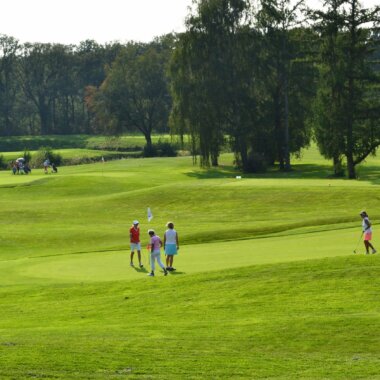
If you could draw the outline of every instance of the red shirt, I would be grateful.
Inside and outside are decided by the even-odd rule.
[[[130,242],[135,244],[140,243],[139,234],[140,236],[140,231],[139,226],[136,230],[133,225],[130,229]]]

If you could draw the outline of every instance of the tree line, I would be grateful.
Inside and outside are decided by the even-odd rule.
[[[91,133],[91,119],[84,101],[85,88],[89,85],[99,86],[104,80],[106,76],[106,67],[112,63],[121,49],[121,45],[117,43],[113,44],[100,45],[93,41],[85,41],[76,46],[56,44],[31,43],[21,44],[15,38],[0,34],[0,132],[1,136],[18,135],[35,135],[58,134]]]
[[[12,37],[0,35],[0,135],[99,133],[117,134],[126,131],[137,131],[144,134],[148,150],[152,147],[151,133],[170,131],[181,136],[190,136],[192,155],[200,158],[201,166],[218,165],[219,154],[227,146],[234,152],[236,165],[247,171],[260,171],[271,165],[278,165],[281,170],[291,170],[291,157],[298,154],[314,139],[323,155],[333,161],[334,175],[342,175],[345,162],[349,179],[356,177],[355,167],[369,155],[374,154],[380,143],[380,54],[379,7],[365,9],[358,0],[326,0],[321,10],[310,10],[304,0],[295,3],[287,0],[196,0],[186,20],[186,31],[175,35],[166,35],[147,43],[138,42],[98,44],[94,41],[84,41],[77,46],[54,44],[21,44]]]
[[[334,175],[343,175],[343,162],[346,162],[348,178],[356,178],[356,166],[376,150],[380,143],[380,72],[379,68],[380,8],[365,9],[358,0],[325,0],[323,10],[311,10],[304,0],[262,0],[253,4],[246,0],[204,0],[197,3],[186,23],[187,31],[179,37],[170,67],[173,102],[171,117],[172,125],[181,133],[188,133],[192,136],[194,148],[199,150],[202,164],[217,165],[220,152],[227,137],[239,165],[246,171],[255,171],[278,162],[282,170],[291,170],[290,156],[299,153],[314,137],[322,154],[333,161]]]

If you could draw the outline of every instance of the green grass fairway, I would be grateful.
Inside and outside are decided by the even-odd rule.
[[[0,379],[366,379],[379,379],[380,357],[380,259],[378,255],[364,255],[361,241],[358,255],[353,254],[360,235],[359,210],[367,209],[374,224],[374,245],[378,246],[380,211],[380,161],[373,157],[359,169],[360,181],[328,178],[329,166],[312,147],[288,174],[271,171],[265,174],[244,176],[232,167],[232,155],[224,155],[219,169],[204,170],[192,165],[191,157],[144,159],[125,159],[111,162],[60,168],[59,173],[44,175],[42,168],[27,176],[16,176],[0,171],[0,274]],[[147,278],[147,230],[152,227],[162,236],[168,220],[173,220],[180,236],[181,248],[173,264],[178,270],[165,278],[159,270],[154,278]],[[129,228],[133,219],[140,219],[144,270],[129,267]],[[155,218],[148,224],[146,212],[149,206]],[[75,153],[66,150],[67,157]]]
[[[206,244],[185,245],[180,251],[180,255],[175,259],[177,267],[182,268],[174,274],[179,275],[200,273],[265,264],[271,264],[330,257],[351,255],[355,246],[352,237],[355,233],[352,228],[343,230],[312,233],[296,234],[287,236],[241,240],[234,242],[221,242]],[[17,283],[40,284],[42,280],[52,283],[89,283],[102,281],[131,280],[140,278],[144,271],[129,268],[129,252],[127,247],[122,251],[106,251],[47,256],[5,261],[0,264],[6,270],[2,280],[3,284],[11,285],[17,278]],[[149,267],[147,250],[143,248],[143,262],[146,268]],[[359,251],[363,252],[362,246]]]

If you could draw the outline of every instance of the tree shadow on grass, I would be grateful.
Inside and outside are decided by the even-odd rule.
[[[203,179],[215,179],[235,177],[237,175],[241,175],[241,171],[240,171],[233,166],[231,164],[230,166],[224,165],[220,165],[219,167],[207,168],[201,169],[203,168],[198,168],[190,172],[186,173],[186,175],[192,178]]]
[[[380,166],[372,165],[367,165],[365,164],[359,167],[358,166],[357,173],[358,179],[362,181],[368,181],[376,185],[380,185]]]
[[[333,174],[333,169],[331,165],[321,164],[306,164],[296,163],[292,165],[292,170],[287,172],[279,170],[277,167],[271,167],[264,173],[245,173],[231,165],[222,165],[216,168],[199,168],[185,174],[191,178],[204,179],[211,179],[234,178],[238,176],[242,178],[269,179],[320,179],[333,180],[337,179],[342,180],[348,180],[347,176],[335,177]],[[365,165],[357,167],[358,179],[364,181],[369,181],[375,184],[380,184],[380,166],[363,164]]]
[[[266,172],[260,173],[246,173],[232,166],[222,165],[216,168],[211,168],[199,169],[186,173],[187,176],[199,179],[210,179],[233,178],[240,176],[243,178],[284,179],[298,179],[302,178],[309,179],[322,179],[331,177],[332,171],[331,166],[311,164],[294,164],[292,170],[287,172],[279,170],[277,167],[270,167]]]

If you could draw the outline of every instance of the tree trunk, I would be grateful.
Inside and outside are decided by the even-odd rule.
[[[289,138],[289,116],[288,95],[288,81],[287,74],[285,71],[284,76],[284,149],[284,159],[285,163],[284,168],[285,171],[290,171],[291,169],[290,159]]]
[[[284,170],[284,160],[283,151],[282,147],[284,134],[282,132],[281,114],[280,93],[280,88],[277,88],[277,91],[273,94],[274,116],[275,137],[276,141],[276,149],[277,159],[279,163],[279,168],[281,171]]]
[[[151,134],[149,133],[145,133],[144,136],[145,136],[147,149],[150,150],[152,149],[152,143]]]
[[[355,166],[352,154],[348,154],[346,155],[347,159],[347,164],[348,178],[351,179],[356,179],[356,173]]]
[[[343,176],[342,160],[341,159],[339,156],[339,155],[333,157],[333,161],[334,175],[335,177],[339,177]]]
[[[211,163],[213,167],[217,167],[218,165],[218,154],[213,154],[212,152],[211,157]]]
[[[54,98],[52,101],[52,129],[54,133],[57,129],[56,112],[56,102]]]
[[[50,101],[47,101],[45,96],[40,94],[38,97],[36,104],[38,108],[38,112],[40,119],[40,131],[41,135],[45,135],[50,133],[51,131],[51,118]]]
[[[283,148],[284,162],[284,171],[291,171],[290,159],[289,136],[289,115],[288,92],[288,72],[286,63],[282,65],[283,92],[284,106],[284,144]],[[282,42],[282,59],[287,62],[288,57],[286,56],[288,55],[286,39],[285,35],[285,31],[283,29]]]
[[[41,105],[39,111],[40,120],[41,128],[41,135],[45,135],[49,134],[50,130],[49,119],[49,113],[46,105]]]

